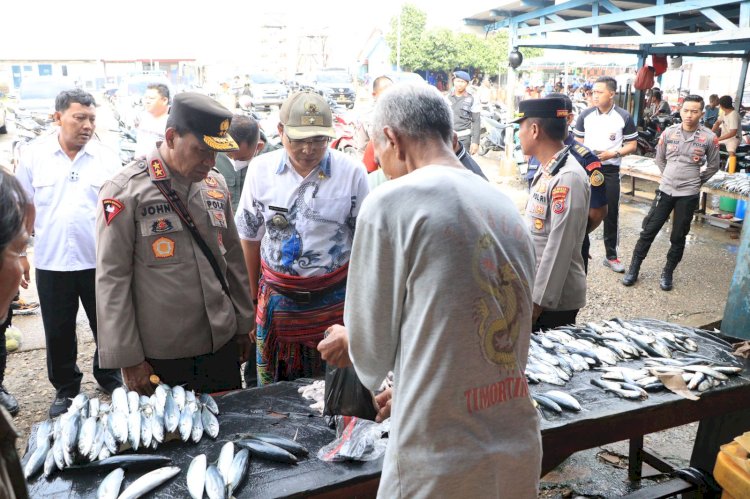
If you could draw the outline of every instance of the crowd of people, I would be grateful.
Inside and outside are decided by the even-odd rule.
[[[56,394],[48,416],[62,415],[80,389],[82,375],[76,364],[75,317],[81,300],[97,344],[92,374],[106,394],[123,385],[145,396],[154,393],[154,379],[205,393],[232,390],[252,386],[323,375],[325,364],[353,366],[363,384],[375,391],[389,371],[395,372],[395,387],[379,395],[380,418],[393,418],[380,492],[384,496],[441,493],[485,494],[491,489],[510,497],[536,497],[541,464],[539,423],[524,376],[531,330],[573,324],[586,301],[588,233],[604,222],[605,267],[625,273],[618,251],[619,169],[622,157],[634,151],[637,132],[632,116],[614,103],[616,80],[602,76],[592,86],[592,106],[577,117],[572,134],[573,104],[563,92],[521,101],[514,116],[522,148],[535,165],[526,212],[521,215],[507,196],[489,184],[471,157],[479,143],[477,116],[483,98],[466,93],[470,75],[456,70],[453,91],[446,98],[434,87],[374,79],[375,106],[363,124],[359,146],[375,168],[369,174],[360,160],[328,147],[336,136],[330,106],[318,93],[296,92],[281,105],[277,129],[283,148],[264,154],[258,124],[251,117],[235,115],[208,96],[187,92],[172,96],[150,86],[146,123],[156,124],[135,161],[121,169],[118,157],[95,139],[96,107],[93,96],[81,90],[64,91],[56,99],[57,132],[26,146],[15,176],[0,173],[1,312],[8,309],[24,274],[23,253],[29,233],[35,236],[33,260],[47,346],[47,372]],[[680,108],[682,122],[667,129],[660,140],[656,160],[663,177],[622,284],[631,286],[655,236],[673,211],[672,241],[659,287],[672,289],[673,273],[682,256],[700,186],[718,169],[719,136],[702,125],[703,98],[690,94]],[[734,126],[721,98],[722,111],[713,128]]]

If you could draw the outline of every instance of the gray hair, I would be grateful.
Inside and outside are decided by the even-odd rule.
[[[382,129],[387,126],[399,134],[418,141],[427,136],[439,138],[450,144],[453,139],[453,116],[451,108],[445,99],[436,88],[429,85],[409,83],[392,85],[380,97],[376,105],[372,122],[373,130],[373,140],[381,143],[386,140]]]

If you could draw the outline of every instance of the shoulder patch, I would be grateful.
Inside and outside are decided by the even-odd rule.
[[[590,180],[591,186],[596,187],[603,185],[605,180],[603,174],[598,170],[593,172],[590,176]]]
[[[106,225],[110,225],[111,221],[123,210],[124,206],[121,202],[115,199],[108,198],[102,201],[103,207],[103,212]]]

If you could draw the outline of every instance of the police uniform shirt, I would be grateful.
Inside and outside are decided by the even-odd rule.
[[[453,128],[460,138],[470,134],[472,137],[471,143],[478,143],[480,129],[479,120],[474,118],[474,114],[480,113],[481,107],[478,101],[470,93],[466,92],[463,96],[458,96],[451,94],[446,97],[453,111]]]
[[[289,275],[305,277],[327,274],[348,263],[356,220],[361,204],[369,191],[364,166],[344,153],[329,149],[319,165],[310,172],[306,178],[302,178],[291,165],[284,148],[253,158],[235,218],[240,237],[244,240],[261,241],[261,258],[272,270]]]
[[[532,183],[530,196],[526,208],[525,217],[535,248],[537,264],[537,271],[533,289],[533,301],[546,310],[563,311],[580,309],[586,303],[586,280],[581,249],[586,230],[590,200],[589,180],[586,172],[570,153],[565,163],[554,176],[549,173],[546,166],[539,169]]]
[[[637,139],[638,135],[637,129],[630,114],[618,106],[614,105],[607,113],[601,113],[596,106],[587,109],[580,113],[573,132],[576,136],[584,139],[584,145],[593,151],[616,151],[620,149],[623,143]],[[614,157],[602,163],[606,165],[620,166],[621,158]]]
[[[685,196],[698,195],[701,185],[717,172],[720,166],[719,144],[717,136],[706,127],[700,126],[693,132],[684,131],[680,123],[667,128],[660,137],[657,147],[655,161],[662,173],[659,190],[671,196]],[[706,169],[701,173],[701,168],[705,165]]]
[[[59,143],[59,132],[39,138],[23,148],[16,175],[36,210],[34,229],[35,234],[34,263],[35,268],[51,271],[76,271],[96,268],[95,242],[95,223],[99,190],[105,181],[115,175],[121,168],[121,161],[114,152],[97,140],[90,140],[71,161]]]
[[[165,359],[189,358],[217,351],[237,335],[245,335],[250,331],[254,317],[254,310],[248,293],[249,282],[239,239],[232,217],[228,191],[222,176],[213,169],[203,181],[191,183],[171,173],[156,149],[143,161],[131,163],[102,187],[97,215],[97,315],[99,323],[99,354],[102,367],[111,368],[134,366],[146,358]],[[231,300],[225,293],[207,258],[193,238],[188,228],[152,180],[169,180],[191,215],[198,230],[217,262],[229,288]]]

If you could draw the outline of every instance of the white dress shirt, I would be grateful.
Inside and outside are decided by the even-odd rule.
[[[139,158],[144,157],[150,153],[156,148],[156,142],[164,140],[168,113],[155,117],[148,112],[143,112],[140,117],[139,123],[136,132],[136,147],[134,157]]]
[[[95,244],[95,223],[99,189],[104,181],[112,177],[121,167],[120,160],[114,152],[97,140],[91,140],[78,153],[72,161],[63,151],[58,139],[59,134],[50,134],[29,144],[23,149],[16,175],[36,209],[34,265],[38,269],[54,271],[74,271],[92,269],[96,267]]]
[[[349,156],[336,150],[329,150],[319,165],[304,178],[290,165],[286,151],[279,149],[253,159],[243,189],[235,219],[241,240],[261,241],[261,257],[274,271],[296,276],[307,277],[329,273],[349,262],[356,219],[361,204],[369,191],[364,165]]]

